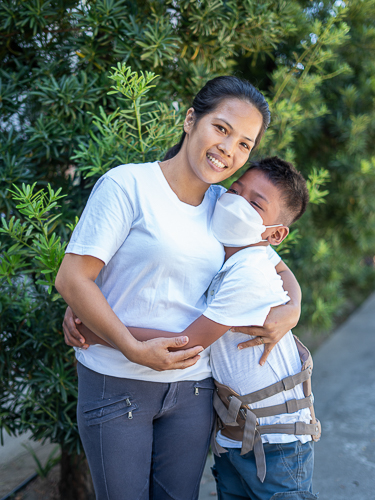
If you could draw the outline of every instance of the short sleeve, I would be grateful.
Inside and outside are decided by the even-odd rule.
[[[107,264],[125,240],[128,235],[131,228],[134,217],[134,212],[130,200],[123,188],[118,185],[112,178],[105,175],[97,181],[95,185],[80,219],[73,233],[69,244],[65,253],[74,253],[80,255],[89,255],[97,258]]]
[[[223,325],[232,326],[255,325],[262,326],[272,306],[279,305],[285,301],[283,292],[281,287],[280,295],[270,294],[268,287],[264,285],[265,281],[265,277],[262,272],[253,268],[249,269],[238,268],[240,269],[231,270],[226,274],[218,290],[213,290],[214,294],[214,298],[203,314],[209,319]]]
[[[281,262],[281,258],[280,257],[274,249],[269,245],[267,247],[267,253],[269,261],[273,264],[274,268],[275,267]]]

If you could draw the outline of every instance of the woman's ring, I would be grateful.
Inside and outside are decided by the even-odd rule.
[[[264,340],[263,337],[259,337],[260,344],[264,344]]]

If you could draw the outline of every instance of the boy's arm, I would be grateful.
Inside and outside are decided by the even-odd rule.
[[[257,338],[238,344],[239,349],[256,346],[264,343],[264,352],[260,360],[260,365],[264,364],[269,354],[278,341],[290,330],[296,326],[299,320],[301,309],[301,298],[302,296],[300,287],[294,275],[284,262],[281,260],[275,269],[280,276],[283,282],[283,287],[290,297],[290,301],[284,305],[277,306],[272,308],[263,326],[252,326],[236,327],[232,330],[254,336]]]
[[[186,336],[190,339],[187,344],[175,349],[178,350],[185,349],[194,346],[202,346],[205,348],[209,346],[225,333],[230,327],[228,326],[217,323],[202,315],[198,318],[182,332],[177,335],[178,336]],[[128,329],[137,341],[145,341],[156,338],[172,338],[176,337],[176,332],[172,332],[148,328],[128,327]],[[96,335],[84,325],[80,324],[78,328],[80,332],[84,337],[87,344],[101,344],[109,347],[113,347]],[[175,350],[173,347],[169,350]]]
[[[202,315],[201,315],[182,332],[177,334],[177,336],[183,335],[189,337],[189,342],[184,346],[181,349],[189,348],[195,346],[203,346],[205,349],[223,335],[231,327],[229,326],[220,324],[213,321]],[[170,338],[176,337],[176,333],[161,330],[142,328],[128,327],[129,330],[136,339],[140,341],[144,341],[159,337]]]

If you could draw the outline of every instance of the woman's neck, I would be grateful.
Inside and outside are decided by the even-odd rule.
[[[185,158],[181,151],[176,156],[170,159],[159,163],[161,169],[169,185],[181,201],[192,206],[197,206],[202,203],[205,193],[210,185],[204,182],[194,175],[194,173],[189,169]]]

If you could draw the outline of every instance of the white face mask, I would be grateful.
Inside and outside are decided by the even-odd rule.
[[[219,199],[216,204],[212,220],[212,230],[214,235],[224,246],[231,247],[240,247],[265,241],[261,236],[267,228],[281,226],[284,224],[279,224],[271,226],[264,226],[262,218],[249,202],[245,200],[242,196],[226,192]]]

